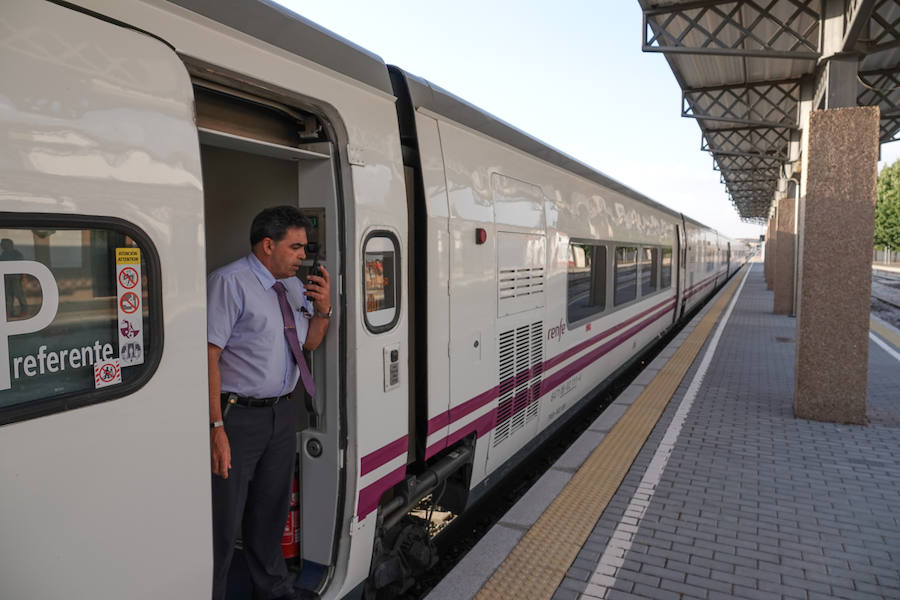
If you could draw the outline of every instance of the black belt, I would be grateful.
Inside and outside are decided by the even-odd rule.
[[[275,397],[263,398],[243,397],[233,393],[222,393],[221,396],[222,401],[231,404],[236,404],[244,407],[253,408],[262,407],[262,408],[275,406],[281,401],[291,399],[289,394]]]

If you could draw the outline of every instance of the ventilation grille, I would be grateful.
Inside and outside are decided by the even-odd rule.
[[[508,439],[527,424],[537,418],[539,411],[539,401],[541,389],[543,358],[543,321],[533,323],[503,332],[499,336],[499,371],[499,400],[497,420],[493,441],[494,448]]]
[[[499,297],[501,300],[529,296],[543,293],[544,289],[544,270],[541,266],[534,268],[504,269],[499,270]]]

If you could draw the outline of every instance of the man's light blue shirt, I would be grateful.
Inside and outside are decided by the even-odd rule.
[[[284,331],[284,324],[276,292],[273,288],[276,279],[253,253],[222,267],[209,275],[207,283],[208,313],[208,342],[223,349],[220,360],[221,390],[255,398],[264,398],[284,395],[294,390],[299,377],[299,370],[293,359]],[[301,306],[309,315],[313,314],[313,305],[305,295],[305,288],[297,276],[281,280],[286,288],[288,302],[292,309],[297,333],[301,346],[305,341],[308,329],[308,320],[301,312]]]

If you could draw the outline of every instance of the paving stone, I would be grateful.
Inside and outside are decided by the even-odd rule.
[[[653,587],[659,586],[660,582],[660,578],[645,572],[640,573],[626,570],[620,570],[617,575],[617,580],[630,581],[636,584],[639,583]]]
[[[593,569],[576,567],[577,566],[571,566],[567,572],[566,577],[576,580],[585,582],[588,581],[593,574],[594,570]]]
[[[762,562],[773,563],[777,564],[780,559],[779,555],[767,552],[763,552],[755,550],[751,550],[743,548],[737,548],[737,555],[744,557],[758,560]]]
[[[711,578],[688,574],[687,576],[686,583],[706,590],[716,590],[722,592],[729,592],[733,584],[717,580]]]
[[[681,595],[679,592],[641,585],[635,585],[633,593],[646,600],[646,599],[651,598],[655,600],[681,600]]]
[[[628,408],[628,403],[616,401],[604,410],[602,414],[590,425],[589,430],[602,432],[611,430]]]
[[[426,597],[430,600],[453,600],[463,597],[473,597],[484,584],[493,572],[503,561],[524,533],[519,530],[501,526],[494,526],[460,562]]]
[[[736,566],[742,566],[750,568],[757,568],[757,560],[728,553],[716,552],[713,558],[718,561],[732,564]]]
[[[635,586],[634,582],[626,579],[618,579],[614,583],[610,589],[613,589],[626,592],[631,592]]]
[[[668,579],[674,581],[683,582],[685,579],[685,574],[676,570],[649,565],[644,565],[641,571],[642,573],[654,576],[661,579]]]
[[[735,585],[738,585],[750,588],[754,588],[758,587],[757,578],[743,575],[715,570],[710,570],[710,578],[714,580],[720,581]]]
[[[584,591],[587,584],[586,581],[581,581],[573,579],[568,576],[564,578],[559,587],[562,589],[573,590],[579,594]]]
[[[897,598],[895,591],[878,585],[873,585],[860,582],[855,582],[854,589],[858,592],[876,595],[878,594],[882,594],[886,597]]]
[[[605,437],[606,432],[598,431],[589,429],[577,439],[563,454],[554,465],[552,469],[573,472],[582,466],[587,457],[591,454]]]
[[[759,580],[757,585],[758,589],[767,593],[773,596],[781,595],[793,598],[805,598],[808,591],[804,588],[793,587],[780,581],[777,577],[773,579],[763,578]]]
[[[573,590],[569,590],[561,587],[556,590],[556,591],[552,597],[552,600],[578,600],[582,594]]]
[[[667,568],[685,574],[691,574],[703,577],[708,577],[711,570],[708,568],[684,562],[669,560],[666,565]]]
[[[673,543],[672,549],[676,554],[676,559],[678,558],[677,554],[682,554],[688,556],[700,556],[710,558],[713,556],[714,552],[710,549],[699,547],[695,544],[689,544]]]
[[[616,402],[625,405],[631,405],[643,391],[646,386],[641,386],[631,385],[617,397]],[[613,423],[609,419],[601,421],[598,418],[590,427],[590,429],[600,431],[608,431],[611,427]]]
[[[753,588],[746,588],[742,586],[734,585],[732,591],[732,597],[743,598],[753,600],[771,600],[773,596],[772,592]]]
[[[877,583],[881,586],[890,588],[898,590],[897,596],[900,597],[900,577],[880,576],[877,579]]]
[[[626,592],[621,591],[616,589],[611,589],[613,590],[609,590],[607,597],[610,600],[646,600],[646,597],[641,596]]]
[[[783,585],[814,591],[821,593],[829,593],[830,589],[830,584],[815,581],[809,578],[796,578],[783,575],[782,580]]]
[[[550,469],[532,486],[500,520],[500,524],[522,527],[529,527],[534,524],[571,478],[571,474],[555,469]]]
[[[706,590],[700,587],[681,582],[663,579],[660,584],[661,589],[674,591],[686,595],[702,598],[706,598]]]

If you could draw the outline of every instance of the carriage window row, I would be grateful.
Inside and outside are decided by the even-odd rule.
[[[709,241],[705,242],[705,246],[701,245],[701,251],[703,254],[701,261],[705,266],[705,270],[708,272],[712,272],[718,264],[724,263],[725,258],[724,251]]]
[[[618,307],[670,287],[672,279],[672,248],[641,246],[622,246],[582,242],[573,242],[569,244],[568,259],[567,306],[567,319],[570,324],[604,312],[608,306]],[[611,279],[611,291],[607,289],[607,278]],[[611,302],[606,301],[608,292],[612,295]]]

